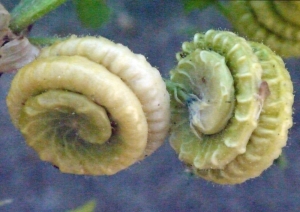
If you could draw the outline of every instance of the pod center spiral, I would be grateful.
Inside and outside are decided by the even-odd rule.
[[[232,116],[235,101],[234,98],[234,92],[233,79],[229,70],[226,65],[224,57],[214,52],[203,50],[197,50],[179,61],[178,67],[172,72],[172,80],[177,82],[182,85],[184,85],[184,89],[188,95],[187,99],[185,101],[189,111],[189,116],[190,126],[195,134],[214,134],[220,132],[224,127]]]
[[[55,136],[57,141],[63,145],[64,147],[66,143],[78,141],[94,144],[101,144],[106,142],[110,137],[112,133],[110,121],[106,113],[105,109],[83,96],[82,95],[66,91],[55,90],[53,91],[48,91],[32,98],[26,104],[23,110],[22,117],[25,117],[20,122],[24,132],[31,128],[39,129],[40,132],[48,137]],[[39,125],[35,125],[36,120],[42,120]],[[97,111],[96,115],[92,112]]]

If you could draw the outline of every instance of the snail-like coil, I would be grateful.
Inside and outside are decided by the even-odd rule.
[[[178,65],[170,73],[171,82],[174,88],[171,97],[171,130],[170,141],[171,145],[179,155],[179,159],[185,162],[193,172],[206,179],[221,184],[232,184],[241,183],[250,178],[258,176],[281,154],[281,149],[286,145],[288,130],[292,125],[293,86],[288,72],[281,58],[273,53],[270,49],[262,44],[247,41],[231,32],[210,30],[203,34],[196,34],[193,41],[183,43],[182,52],[177,54]]]
[[[144,56],[135,54],[123,45],[114,43],[103,37],[88,37],[78,38],[73,36],[69,39],[44,48],[38,58],[18,71],[12,82],[7,98],[7,103],[12,121],[25,137],[27,144],[37,151],[41,159],[50,162],[63,172],[68,173],[92,175],[111,175],[142,159],[156,150],[163,142],[168,132],[169,124],[169,96],[159,71],[151,66],[146,60]]]
[[[278,54],[284,57],[300,56],[300,2],[294,1],[275,1],[231,1],[228,8],[230,12],[228,17],[236,30],[243,35],[247,36],[248,39],[263,43],[273,49]]]

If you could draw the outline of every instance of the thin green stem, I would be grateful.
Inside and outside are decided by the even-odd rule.
[[[62,41],[67,39],[70,37],[61,37],[63,38],[59,37],[30,37],[28,38],[31,44],[32,43],[33,45],[40,46],[48,46],[60,41]]]
[[[190,95],[189,95],[185,92],[183,87],[180,84],[172,82],[171,80],[165,79],[164,80],[164,81],[166,85],[166,87],[169,93],[175,95],[175,99],[177,99],[181,102],[183,103],[187,102],[190,98]]]
[[[23,0],[12,10],[11,14],[11,18],[10,27],[14,33],[18,33],[25,29],[30,25],[34,23],[34,22],[42,17],[59,6],[67,0]]]

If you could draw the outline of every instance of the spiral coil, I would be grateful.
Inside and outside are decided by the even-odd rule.
[[[283,57],[294,57],[300,56],[300,25],[299,16],[300,6],[299,2],[293,1],[287,1],[283,2],[279,1],[231,1],[228,8],[230,12],[228,16],[236,31],[247,37],[247,39],[259,42],[262,42],[273,50],[279,55]]]
[[[198,175],[208,180],[223,184],[232,184],[241,183],[250,178],[258,176],[281,154],[282,147],[286,145],[288,129],[292,126],[293,87],[288,73],[281,58],[277,56],[267,47],[261,44],[249,42],[231,32],[210,30],[203,34],[195,34],[193,42],[185,42],[182,47],[182,52],[177,54],[178,64],[170,73],[172,82],[178,86],[171,96],[171,132],[170,141],[171,145],[179,155],[179,159],[185,163]],[[206,123],[210,123],[206,128],[202,125]],[[211,127],[212,131],[206,131]],[[231,75],[233,81],[227,73]]]
[[[20,70],[13,80],[7,99],[7,103],[12,120],[15,126],[20,129],[28,144],[37,151],[41,159],[52,163],[62,171],[68,173],[94,175],[111,175],[129,166],[155,151],[163,142],[168,132],[169,124],[169,96],[159,72],[149,64],[143,56],[134,54],[126,47],[120,44],[116,44],[102,37],[88,37],[78,38],[73,36],[69,39],[55,44],[42,50],[41,54],[37,59]]]

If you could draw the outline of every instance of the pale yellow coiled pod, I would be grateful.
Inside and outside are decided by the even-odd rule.
[[[249,42],[231,32],[210,30],[203,34],[196,34],[193,41],[183,43],[182,52],[177,54],[178,64],[170,73],[173,85],[173,92],[171,96],[171,132],[170,141],[171,145],[179,155],[179,159],[186,163],[193,172],[206,179],[221,184],[236,184],[258,176],[281,154],[281,149],[286,145],[288,130],[292,125],[292,106],[294,98],[292,82],[281,58],[273,53],[269,48],[261,44]]]
[[[278,54],[283,57],[296,57],[300,56],[300,3],[296,1],[275,1],[231,1],[228,8],[228,17],[238,33],[247,37],[247,39],[263,43],[268,46]]]
[[[142,55],[136,55],[123,45],[114,43],[102,37],[88,37],[78,38],[74,36],[69,39],[44,48],[37,59],[20,70],[13,80],[7,98],[7,104],[13,124],[20,129],[26,140],[27,144],[36,150],[42,160],[48,161],[56,166],[63,172],[76,174],[97,175],[110,175],[124,169],[154,152],[163,142],[168,132],[169,124],[169,96],[159,71],[151,66]]]

